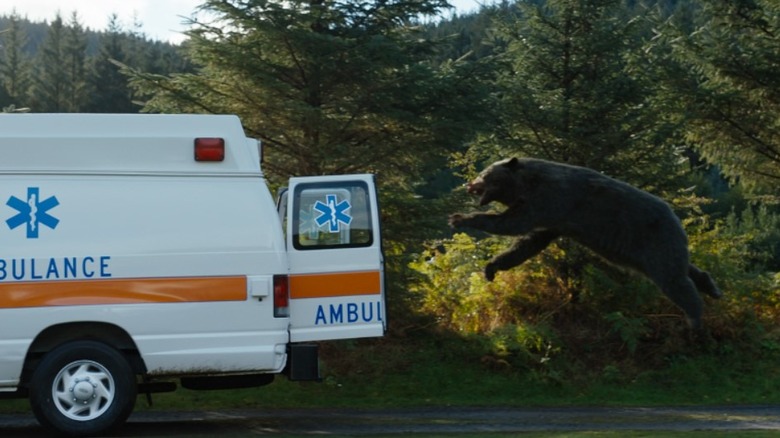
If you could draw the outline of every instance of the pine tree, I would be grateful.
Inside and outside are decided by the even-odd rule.
[[[295,174],[315,174],[372,171],[390,175],[419,175],[423,163],[444,155],[449,148],[460,145],[475,119],[468,108],[479,101],[467,101],[475,86],[464,78],[458,64],[436,69],[427,60],[435,47],[430,41],[422,39],[414,26],[417,17],[434,14],[447,4],[440,0],[405,2],[335,2],[319,0],[283,2],[210,0],[203,6],[217,18],[217,24],[198,23],[190,33],[189,54],[199,69],[198,73],[171,77],[136,74],[133,80],[136,86],[153,95],[145,110],[226,113],[239,113],[249,133],[264,140],[266,155],[266,168],[273,179]]]
[[[13,105],[17,107],[27,105],[27,93],[30,82],[30,62],[24,52],[24,47],[27,42],[27,36],[21,24],[21,18],[15,10],[9,17],[9,27],[0,34],[0,44],[2,48],[2,58],[0,58],[0,79],[4,90],[7,96],[7,101],[2,106]]]
[[[132,85],[151,96],[144,109],[157,112],[200,112],[238,114],[250,136],[262,139],[265,154],[264,171],[274,185],[284,183],[289,176],[370,172],[377,175],[382,201],[388,275],[395,276],[392,307],[402,305],[410,251],[418,249],[421,241],[444,231],[446,214],[436,202],[419,199],[414,191],[436,171],[446,168],[448,153],[463,146],[482,119],[484,95],[476,74],[468,65],[456,62],[438,64],[430,61],[437,45],[421,36],[418,17],[431,16],[447,4],[443,0],[389,1],[384,0],[359,2],[322,0],[273,2],[264,0],[207,0],[204,5],[214,22],[196,24],[185,47],[198,72],[169,77],[134,71]]]
[[[86,36],[83,27],[79,21],[78,14],[74,11],[64,32],[62,49],[64,63],[63,68],[65,76],[64,87],[63,91],[64,97],[64,110],[67,112],[78,112],[83,110],[87,98],[86,81],[86,46],[87,48]]]
[[[632,59],[640,50],[645,30],[641,20],[626,18],[621,0],[552,0],[541,2],[527,0],[518,2],[518,13],[498,27],[508,43],[496,84],[500,101],[500,125],[475,151],[477,156],[497,157],[517,154],[542,158],[590,167],[646,188],[656,188],[665,181],[678,158],[665,135],[665,120],[650,106],[654,88],[651,80],[637,66],[638,61]]]
[[[58,13],[50,25],[48,32],[34,64],[35,73],[31,90],[31,105],[34,112],[65,112],[69,107],[67,91],[68,83],[64,45],[65,35],[65,29],[61,15]]]
[[[676,102],[679,116],[684,122],[685,139],[711,163],[716,164],[728,176],[750,187],[780,194],[780,75],[777,70],[780,63],[780,4],[775,0],[742,0],[727,2],[716,0],[704,0],[699,11],[700,18],[692,32],[666,27],[657,39],[660,49],[670,48],[670,56],[665,63],[672,70],[666,75],[668,85],[674,92],[668,97]]]
[[[9,95],[4,87],[0,87],[0,109],[13,105],[12,101]]]
[[[124,34],[115,14],[110,17],[106,33],[101,42],[101,46],[98,53],[91,62],[89,75],[90,81],[90,99],[86,109],[91,112],[104,113],[133,113],[138,111],[138,107],[133,104],[127,78],[121,74],[119,66],[115,62],[126,62],[126,56],[123,48]]]

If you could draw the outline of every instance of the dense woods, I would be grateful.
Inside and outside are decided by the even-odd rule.
[[[87,112],[118,113],[138,112],[141,106],[132,104],[134,96],[127,84],[127,79],[119,73],[119,68],[113,61],[136,66],[147,71],[169,74],[188,70],[189,63],[180,53],[177,47],[147,38],[139,27],[124,29],[116,16],[111,16],[104,31],[98,32],[84,28],[77,13],[73,12],[67,18],[56,14],[49,23],[35,23],[27,21],[16,13],[0,16],[0,107],[8,111],[30,110],[36,112]]]
[[[375,172],[380,180],[390,289],[391,339],[408,339],[412,333],[445,334],[474,341],[473,357],[513,369],[530,370],[552,379],[617,369],[628,374],[667,363],[671,358],[697,354],[757,358],[780,347],[774,327],[780,320],[780,109],[780,4],[773,0],[527,0],[499,2],[470,15],[453,15],[443,0],[387,2],[203,0],[211,21],[193,22],[186,43],[177,47],[147,39],[139,29],[121,29],[113,19],[104,32],[85,31],[77,16],[55,17],[49,24],[30,23],[15,15],[0,17],[0,104],[6,112],[198,112],[239,114],[249,135],[262,139],[267,151],[266,171],[273,184],[282,184],[289,175],[358,172]],[[488,258],[510,243],[501,237],[453,235],[445,223],[448,213],[476,207],[459,186],[486,164],[510,155],[529,156],[587,166],[650,191],[672,204],[688,231],[693,261],[713,275],[726,297],[705,303],[706,340],[693,342],[681,314],[647,282],[605,262],[574,243],[562,239],[538,257],[488,283],[480,272]]]

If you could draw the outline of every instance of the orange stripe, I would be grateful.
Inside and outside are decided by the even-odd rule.
[[[113,304],[230,301],[242,301],[247,299],[247,286],[246,277],[202,277],[113,279],[0,283],[0,308]]]
[[[324,274],[294,275],[290,276],[290,297],[294,299],[348,296],[361,295],[375,295],[381,293],[381,277],[379,271],[370,271],[368,272],[357,272]]]

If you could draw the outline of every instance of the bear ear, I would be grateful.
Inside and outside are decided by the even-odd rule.
[[[508,160],[505,164],[505,166],[512,170],[514,170],[518,169],[522,167],[522,163],[520,161],[517,157],[512,157],[512,158]]]

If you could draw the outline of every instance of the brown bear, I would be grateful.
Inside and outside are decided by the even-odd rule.
[[[539,253],[558,237],[568,237],[587,247],[613,263],[631,268],[647,276],[677,305],[685,312],[692,327],[701,327],[702,301],[696,290],[716,298],[722,295],[708,273],[690,263],[686,235],[679,220],[667,203],[655,196],[590,169],[536,159],[509,158],[492,164],[467,186],[467,192],[480,197],[480,206],[495,201],[508,207],[500,213],[453,214],[448,221],[453,228],[467,227],[494,234],[519,236],[510,249],[496,256],[485,267],[485,277],[492,282],[497,271],[511,269]]]

